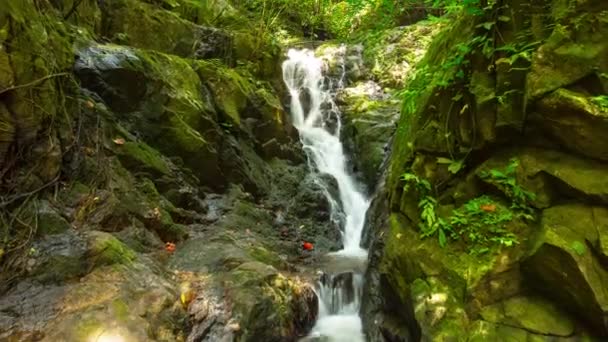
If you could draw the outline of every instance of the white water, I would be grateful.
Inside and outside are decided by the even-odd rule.
[[[360,247],[361,237],[369,201],[361,192],[357,183],[347,169],[347,161],[340,138],[340,113],[333,99],[335,90],[331,81],[322,74],[325,69],[324,62],[315,56],[312,50],[292,50],[288,51],[288,58],[283,64],[283,79],[290,92],[291,100],[291,112],[294,126],[298,129],[302,143],[314,170],[319,174],[328,174],[337,180],[340,206],[335,204],[336,199],[332,198],[330,191],[325,191],[332,206],[332,211],[341,210],[345,219],[342,231],[343,249],[333,254],[337,257],[353,259],[357,262],[363,263],[368,253]],[[356,342],[364,340],[359,312],[363,280],[361,275],[354,273],[347,281],[333,282],[333,275],[320,282],[318,291],[319,299],[319,318],[314,327],[311,336],[323,336],[334,342]],[[342,73],[336,84],[336,88],[341,88],[345,69],[341,63]],[[339,216],[334,212],[331,217]],[[320,178],[318,184],[323,182]]]

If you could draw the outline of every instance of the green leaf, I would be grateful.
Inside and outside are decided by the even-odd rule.
[[[486,29],[487,30],[492,30],[490,29],[494,26],[495,22],[485,22],[483,23],[478,25],[478,27],[482,27]]]
[[[457,161],[453,161],[448,167],[448,171],[449,171],[453,174],[457,174],[464,166],[464,160],[459,160]]]
[[[443,230],[444,229],[439,229],[438,236],[439,243],[442,248],[446,246],[447,240],[446,236]]]
[[[502,15],[498,17],[498,20],[502,22],[508,22],[512,19],[511,18],[507,16]]]
[[[453,160],[448,158],[442,157],[437,157],[437,163],[442,164],[450,164],[454,162]]]

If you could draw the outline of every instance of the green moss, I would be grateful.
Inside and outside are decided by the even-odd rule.
[[[117,320],[125,322],[129,319],[129,308],[127,304],[124,300],[118,299],[116,299],[112,301],[110,305],[114,316]]]
[[[130,248],[108,233],[95,231],[90,233],[89,245],[90,257],[95,266],[120,264],[129,265],[136,259],[136,254]]]
[[[256,260],[265,264],[271,265],[275,267],[279,268],[285,265],[285,262],[281,260],[281,258],[275,253],[270,251],[262,246],[252,246],[249,251],[249,255]]]
[[[154,173],[156,175],[165,175],[170,174],[170,169],[167,163],[160,154],[160,153],[146,144],[141,142],[126,142],[123,145],[117,146],[116,151],[122,164],[129,169],[149,171]]]

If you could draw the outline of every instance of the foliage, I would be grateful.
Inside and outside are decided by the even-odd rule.
[[[497,198],[484,195],[471,199],[455,210],[447,217],[440,217],[437,211],[438,201],[431,195],[432,187],[429,181],[421,178],[412,173],[404,173],[401,177],[406,192],[414,188],[420,196],[418,206],[420,213],[420,221],[419,226],[422,237],[430,237],[436,234],[441,247],[446,247],[448,239],[464,241],[469,252],[476,255],[486,253],[497,247],[510,247],[519,243],[515,234],[508,229],[508,224],[516,219],[534,220],[534,210],[528,203],[535,198],[534,194],[522,188],[515,179],[515,172],[519,162],[514,158],[504,170],[493,169],[482,173],[481,177],[501,188],[511,201],[510,206]]]
[[[496,186],[508,196],[512,201],[512,209],[517,210],[520,217],[530,220],[532,220],[534,211],[528,204],[535,199],[535,194],[526,190],[519,185],[515,177],[517,168],[519,165],[518,159],[512,158],[504,170],[498,170],[494,169],[487,171],[482,171],[480,174],[481,178]]]

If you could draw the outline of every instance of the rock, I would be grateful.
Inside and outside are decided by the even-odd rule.
[[[235,279],[235,286],[232,291],[234,303],[234,313],[238,320],[240,328],[239,334],[243,340],[269,341],[279,340],[303,335],[311,329],[316,319],[318,307],[316,295],[312,287],[295,279],[290,279],[276,272],[272,267],[256,262],[250,262],[241,265],[231,272],[231,276]]]
[[[515,172],[518,183],[525,189],[532,192],[537,196],[532,203],[539,208],[545,208],[551,205],[560,197],[564,196],[578,198],[583,201],[590,200],[597,201],[601,203],[608,203],[608,182],[606,176],[608,172],[608,166],[600,162],[553,150],[534,148],[523,148],[516,151],[508,150],[504,153],[498,153],[483,164],[476,170],[477,174],[483,170],[487,171],[491,169],[504,170],[512,158],[517,159],[520,165]]]
[[[156,6],[137,0],[104,0],[101,6],[104,17],[103,34],[115,43],[177,55],[181,57],[212,58],[227,58],[230,54],[231,42],[228,34],[218,29],[200,26],[181,18],[175,13],[161,9]]]
[[[608,32],[608,23],[603,19],[599,19],[600,8],[592,13],[580,12],[591,17],[597,15],[598,26],[592,26],[591,21],[583,21],[572,13],[568,13],[568,24],[555,27],[551,35],[541,47],[534,53],[530,72],[528,74],[526,87],[529,98],[534,99],[565,86],[578,82],[585,83],[585,77],[597,73],[607,72],[608,68],[608,45],[603,38]],[[599,1],[596,5],[606,10],[605,4],[599,5]]]
[[[105,265],[124,264],[129,265],[135,260],[136,255],[132,250],[110,234],[108,233],[97,231],[92,231],[87,234],[87,238],[89,246],[88,249],[89,257],[92,261],[94,267]]]
[[[396,128],[395,124],[400,114],[400,104],[396,101],[388,99],[378,85],[372,81],[358,83],[344,90],[343,101],[348,104],[343,108],[343,124],[342,133],[348,145],[352,151],[352,162],[362,174],[368,189],[373,189],[379,179],[380,167],[385,158],[388,144]]]
[[[520,328],[536,334],[542,335],[561,336],[565,337],[570,336],[574,333],[574,324],[570,317],[559,310],[555,305],[548,301],[538,297],[528,297],[518,296],[506,300],[498,304],[494,304],[483,308],[481,312],[481,317],[488,322]]]
[[[212,104],[207,102],[202,94],[202,83],[187,61],[177,57],[110,45],[91,45],[79,51],[75,71],[81,80],[84,87],[98,93],[112,110],[122,119],[127,129],[140,135],[144,141],[164,153],[181,157],[184,161],[204,183],[217,188],[224,186],[218,164],[218,147],[222,134],[215,120],[215,112]],[[198,158],[190,158],[194,153]]]
[[[260,196],[268,193],[270,185],[271,176],[265,163],[255,151],[245,142],[229,136],[224,142],[221,151],[220,164],[227,181],[238,184],[242,184],[245,190],[251,193],[255,196]]]
[[[522,265],[524,271],[529,280],[526,282],[547,294],[565,308],[576,313],[592,325],[601,336],[608,336],[608,294],[605,287],[608,282],[608,271],[602,267],[593,252],[589,250],[589,245],[597,247],[598,233],[597,226],[604,230],[604,222],[608,217],[606,211],[602,210],[603,216],[595,218],[592,213],[601,213],[584,206],[567,206],[547,209],[543,213],[541,224],[541,234],[536,243],[536,247],[531,255]]]
[[[123,144],[116,146],[115,151],[122,165],[131,171],[140,172],[147,172],[155,177],[159,177],[171,174],[171,169],[169,164],[158,151],[152,148],[148,145],[142,142],[132,142],[128,141]]]
[[[30,274],[43,284],[60,284],[64,282],[74,280],[86,274],[88,265],[86,255],[88,249],[86,239],[72,230],[67,231],[47,236],[35,243],[32,247],[34,252],[30,255],[35,264],[30,266],[31,270]]]
[[[538,114],[537,120],[542,121],[538,124],[560,143],[578,154],[606,161],[608,160],[608,143],[604,138],[608,129],[608,111],[597,104],[589,97],[584,94],[564,89],[559,89],[544,97],[537,103],[536,110]],[[606,50],[608,54],[608,44]]]
[[[62,233],[69,229],[70,229],[70,225],[65,218],[60,215],[58,211],[53,208],[48,201],[42,200],[34,206],[37,211],[33,214],[37,216],[37,232],[40,236],[57,234]]]

